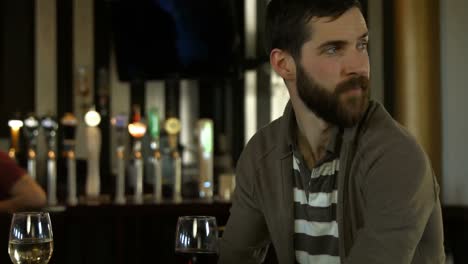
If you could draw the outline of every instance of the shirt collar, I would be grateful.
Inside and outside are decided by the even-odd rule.
[[[296,136],[297,125],[294,111],[291,105],[289,111],[285,111],[285,114],[288,115],[287,119],[289,122],[287,126],[288,131],[287,132],[287,139],[288,145],[293,152],[298,152]],[[328,154],[339,154],[341,143],[341,137],[343,133],[343,129],[341,129],[337,126],[333,126],[331,133],[331,138],[326,148]]]

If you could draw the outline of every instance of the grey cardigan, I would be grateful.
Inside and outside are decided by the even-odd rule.
[[[412,136],[396,123],[380,104],[371,101],[365,115],[356,126],[344,130],[340,155],[340,170],[338,176],[338,192],[337,219],[339,230],[339,247],[341,263],[352,264],[412,264],[445,263],[441,209],[438,196],[439,188],[427,156]],[[220,244],[220,254],[219,263],[259,263],[258,253],[260,249],[271,243],[275,248],[277,260],[281,264],[295,263],[295,254],[293,240],[294,229],[292,155],[290,144],[289,127],[294,117],[293,110],[289,102],[282,117],[258,131],[245,148],[237,165],[236,179],[237,184],[227,225]]]

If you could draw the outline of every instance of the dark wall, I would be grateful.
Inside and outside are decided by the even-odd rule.
[[[110,95],[109,78],[110,60],[111,40],[110,5],[110,1],[98,0],[94,0],[94,7],[94,66],[95,70],[94,77],[94,84],[95,90],[94,99],[97,109],[101,115],[102,120],[100,125],[101,133],[104,135],[109,135],[111,130],[110,123]],[[102,186],[109,186],[102,191],[110,191],[111,184],[110,163],[110,159],[111,155],[110,150],[110,137],[103,137],[101,149],[100,167],[102,178]]]
[[[72,55],[73,47],[72,39],[73,31],[73,4],[72,0],[61,0],[57,2],[56,10],[57,14],[57,94],[57,112],[60,117],[66,112],[73,112],[74,107],[72,98],[73,96],[73,59]]]
[[[169,263],[171,264],[188,263],[174,253],[176,224],[179,216],[188,215],[206,215],[215,216],[219,227],[224,226],[228,220],[230,203],[186,203],[177,205],[168,203],[162,204],[130,205],[118,206],[110,205],[69,207],[61,211],[50,212],[54,238],[54,251],[49,264],[93,264],[97,263],[110,264]],[[10,263],[7,247],[11,218],[11,214],[0,214],[0,263]],[[201,263],[215,263],[199,261]]]
[[[9,130],[7,126],[7,121],[15,110],[24,113],[35,110],[34,99],[34,1],[27,0],[4,0],[0,2],[0,137],[5,137],[9,136]]]
[[[390,43],[384,46],[384,87],[386,88],[384,91],[384,103],[386,108],[388,112],[392,115],[394,114],[395,88],[394,90],[395,83],[394,58],[395,51],[393,45],[395,37],[394,36],[394,25],[393,27],[395,21],[393,9],[393,1],[383,1],[384,26],[383,31],[384,29],[384,43]]]

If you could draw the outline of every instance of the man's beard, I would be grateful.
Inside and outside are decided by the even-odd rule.
[[[332,92],[321,86],[311,77],[307,75],[301,65],[297,65],[297,88],[299,96],[306,106],[318,116],[327,122],[342,127],[351,127],[358,123],[365,112],[369,103],[368,78],[364,76],[355,76],[337,85],[336,89]],[[354,89],[362,89],[361,95],[345,95],[345,93]]]

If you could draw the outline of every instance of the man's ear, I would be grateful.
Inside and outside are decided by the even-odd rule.
[[[270,62],[273,68],[277,74],[281,76],[284,80],[288,81],[292,80],[296,78],[296,67],[295,62],[293,58],[288,52],[278,49],[273,49],[270,54]]]

